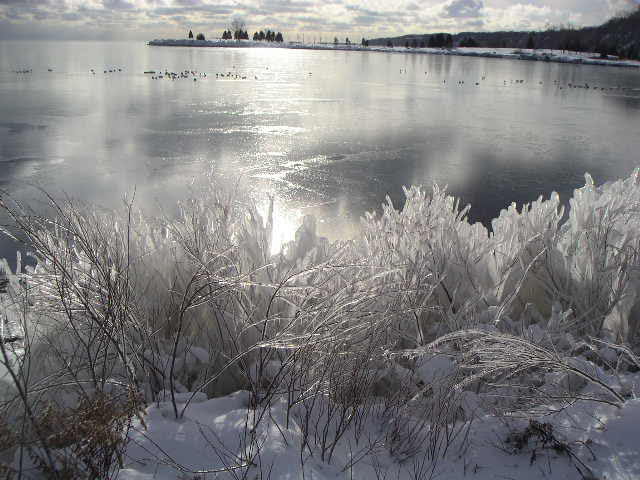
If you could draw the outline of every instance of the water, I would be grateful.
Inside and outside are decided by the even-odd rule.
[[[640,119],[640,71],[624,69],[491,59],[405,54],[256,49],[161,48],[136,43],[0,42],[0,188],[23,200],[34,198],[33,184],[57,194],[64,194],[111,207],[135,191],[137,205],[167,204],[183,195],[191,182],[211,174],[227,183],[240,178],[258,198],[276,195],[276,241],[291,238],[302,213],[318,215],[320,232],[334,239],[354,236],[360,215],[379,206],[387,194],[400,206],[403,185],[440,183],[472,206],[471,219],[486,222],[512,201],[523,203],[556,189],[565,200],[573,189],[582,185],[585,170],[600,182],[628,175],[638,162],[637,148]],[[144,70],[197,70],[208,75],[194,80],[153,80]],[[617,90],[569,89],[567,83],[604,87],[624,87]],[[0,239],[0,256],[13,256],[14,244]],[[215,72],[234,72],[234,78],[216,79]],[[31,74],[14,74],[14,70],[33,69]],[[114,67],[122,72],[102,73]]]

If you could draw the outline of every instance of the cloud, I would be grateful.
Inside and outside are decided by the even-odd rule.
[[[627,12],[637,8],[640,6],[640,0],[608,0],[609,9],[615,16],[615,14]]]
[[[483,30],[541,29],[550,24],[571,23],[576,26],[598,24],[625,8],[639,4],[640,0],[419,0],[303,0],[0,0],[0,21],[4,21],[0,34],[0,38],[10,38],[18,32],[31,31],[33,35],[51,35],[58,38],[85,37],[90,32],[100,38],[118,29],[121,36],[143,39],[163,37],[181,36],[191,28],[199,28],[210,38],[217,36],[227,27],[234,16],[243,17],[250,32],[265,28],[281,30],[292,38],[299,34],[333,36],[367,37],[446,31],[453,32]]]
[[[505,8],[489,8],[486,13],[487,17],[496,30],[501,26],[508,25],[514,30],[526,30],[539,28],[540,25],[547,25],[564,23],[570,20],[570,17],[555,11],[548,6],[538,6],[527,4],[516,4]]]
[[[475,18],[481,16],[484,5],[483,0],[452,0],[444,6],[444,11],[445,17],[458,18]]]
[[[103,5],[105,9],[122,10],[131,10],[135,8],[133,4],[128,2],[124,0],[103,0]]]
[[[0,6],[5,5],[30,6],[34,6],[45,5],[51,3],[47,0],[0,0]]]
[[[202,0],[176,0],[176,2],[175,2],[178,6],[195,7],[201,5],[202,5]]]

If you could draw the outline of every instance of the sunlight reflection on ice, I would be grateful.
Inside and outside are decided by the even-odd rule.
[[[280,252],[283,245],[294,239],[296,231],[301,223],[302,215],[300,211],[292,209],[288,209],[283,203],[275,198],[273,208],[273,225],[271,241],[271,254],[276,254]],[[258,210],[266,223],[267,220],[270,201],[271,200],[267,199],[258,206]]]

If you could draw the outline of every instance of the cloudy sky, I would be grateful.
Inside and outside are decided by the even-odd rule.
[[[105,39],[139,39],[181,37],[189,28],[215,38],[236,17],[243,18],[250,33],[263,27],[284,31],[287,38],[294,39],[305,33],[307,39],[331,39],[334,35],[371,38],[412,33],[476,31],[541,29],[547,26],[571,23],[575,26],[599,24],[625,8],[640,5],[640,0],[0,0],[0,38]]]

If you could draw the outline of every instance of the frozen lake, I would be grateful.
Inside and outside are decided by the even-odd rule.
[[[402,185],[439,183],[472,205],[471,219],[486,221],[511,202],[528,202],[555,189],[563,197],[582,184],[585,170],[599,182],[625,176],[637,165],[640,126],[640,71],[628,69],[493,59],[394,53],[262,49],[156,48],[137,43],[0,42],[0,188],[22,199],[32,198],[34,184],[56,194],[64,192],[79,199],[111,206],[135,190],[138,204],[154,205],[182,197],[191,182],[211,174],[225,182],[239,178],[261,199],[272,193],[276,197],[277,234],[281,240],[292,236],[301,214],[317,214],[320,232],[332,238],[349,238],[356,230],[360,215],[376,208],[388,193],[398,204],[402,198]],[[153,79],[145,70],[194,71],[208,75],[185,79]],[[14,246],[1,239],[0,257],[13,255]]]

